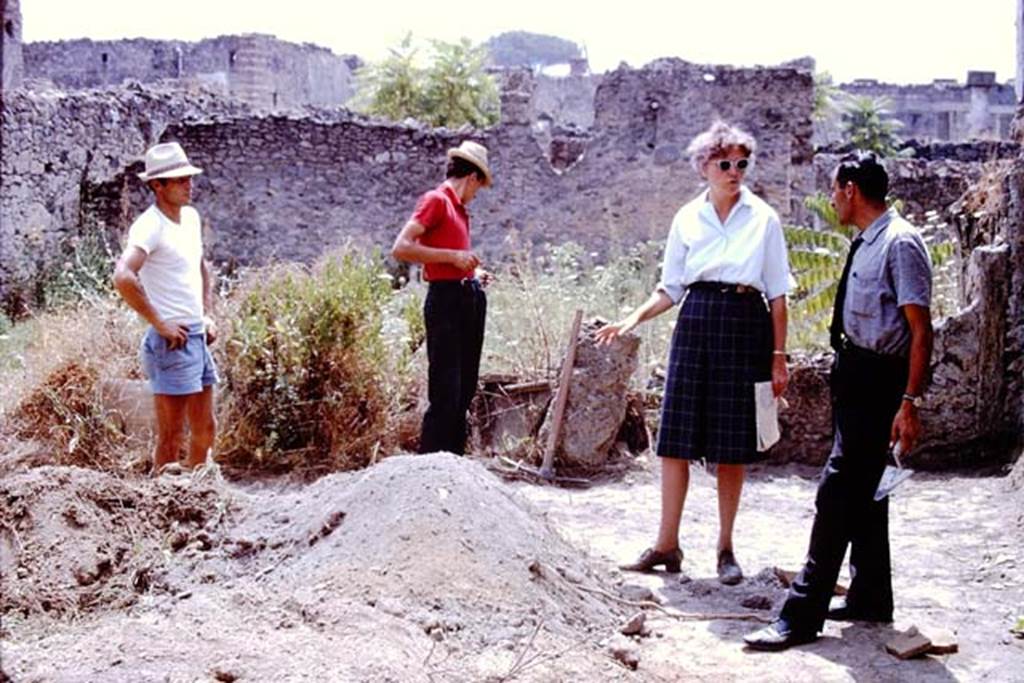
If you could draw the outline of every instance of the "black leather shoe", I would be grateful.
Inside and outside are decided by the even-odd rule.
[[[717,572],[720,583],[731,586],[739,584],[743,578],[743,573],[734,556],[732,550],[723,550],[718,554],[717,568]]]
[[[770,625],[744,636],[744,642],[751,649],[763,651],[781,651],[793,646],[809,643],[817,640],[818,636],[815,632],[797,630],[792,628],[786,621],[779,619]]]
[[[863,610],[848,604],[846,596],[836,596],[831,599],[826,618],[830,620],[839,621],[859,621],[885,623],[890,623],[893,621],[891,612],[879,612],[867,610]]]
[[[648,548],[642,554],[638,560],[630,564],[620,565],[620,569],[629,571],[648,572],[659,566],[664,566],[667,573],[679,573],[681,569],[681,563],[684,556],[680,548],[667,552],[660,552],[652,548]]]

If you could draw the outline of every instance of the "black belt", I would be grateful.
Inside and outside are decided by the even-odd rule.
[[[479,280],[473,276],[460,279],[438,280],[429,281],[429,287],[448,288],[454,287],[467,288],[480,288]]]
[[[882,362],[898,366],[899,365],[908,363],[909,358],[895,354],[887,354],[881,353],[855,345],[845,334],[842,335],[839,347],[835,349],[839,354]]]
[[[689,289],[744,295],[759,295],[762,293],[756,288],[748,285],[729,283],[706,281],[697,281],[688,286]]]

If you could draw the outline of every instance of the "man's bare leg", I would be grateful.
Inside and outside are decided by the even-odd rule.
[[[685,459],[662,457],[661,506],[661,518],[658,536],[654,549],[659,552],[668,552],[680,547],[678,538],[681,519],[689,484],[689,461]]]
[[[154,473],[158,474],[163,466],[178,461],[182,443],[186,413],[186,396],[182,396],[162,394],[154,394],[154,403],[157,426],[157,442],[153,460],[154,464]]]
[[[205,463],[214,443],[216,428],[214,410],[214,394],[212,386],[207,386],[199,393],[187,396],[187,411],[191,434],[189,457],[186,466],[192,468],[201,466]]]

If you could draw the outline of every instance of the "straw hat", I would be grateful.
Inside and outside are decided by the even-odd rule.
[[[488,164],[488,150],[482,145],[476,142],[467,140],[461,143],[460,147],[448,149],[447,154],[448,158],[460,158],[471,163],[481,170],[485,176],[484,185],[488,187],[492,185],[493,181],[493,177]]]
[[[137,175],[141,180],[146,181],[162,178],[173,178],[196,175],[202,173],[202,169],[192,166],[180,144],[176,142],[156,144],[147,151],[145,157],[145,171]]]

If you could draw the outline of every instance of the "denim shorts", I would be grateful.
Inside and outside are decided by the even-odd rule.
[[[153,394],[176,395],[185,395],[199,393],[206,387],[218,383],[216,366],[207,346],[202,324],[197,324],[190,327],[186,344],[182,347],[172,350],[168,349],[167,340],[157,333],[154,327],[149,327],[143,339],[140,349],[140,358],[143,371],[149,381]]]

